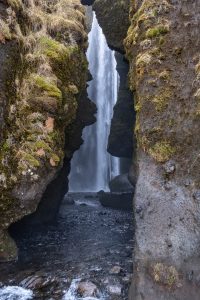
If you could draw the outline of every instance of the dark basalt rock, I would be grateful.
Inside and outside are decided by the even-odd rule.
[[[92,5],[93,4],[95,0],[81,0],[81,3],[84,5]]]
[[[133,134],[133,130],[135,122],[135,114],[134,107],[133,96],[128,87],[127,78],[128,71],[129,67],[127,62],[126,62],[121,54],[117,53],[116,55],[117,63],[117,70],[119,74],[120,78],[120,85],[118,95],[118,99],[116,104],[114,108],[114,112],[111,124],[111,127],[108,144],[108,151],[111,155],[115,156],[120,157],[132,158],[133,154],[133,149],[137,143]]]
[[[109,47],[118,51],[124,53],[123,41],[126,36],[129,25],[129,8],[130,0],[115,1],[117,0],[95,0],[93,7],[96,13],[97,17],[99,23],[102,28],[107,40]]]
[[[128,210],[132,210],[133,202],[133,193],[112,193],[100,191],[98,194],[99,198],[101,204],[106,207],[110,207],[116,209]]]
[[[32,214],[24,217],[19,223],[12,228],[20,226],[20,227],[24,224],[33,224],[48,223],[53,221],[57,216],[59,208],[64,196],[68,191],[68,179],[67,177],[70,171],[70,164],[71,158],[74,152],[79,149],[79,148],[83,142],[82,137],[82,131],[84,127],[92,124],[96,121],[96,117],[94,115],[96,112],[96,106],[93,102],[88,99],[86,90],[80,98],[77,112],[77,116],[71,127],[71,131],[66,131],[65,154],[65,158],[61,169],[56,176],[54,180],[50,182],[45,191],[40,202],[36,211]]]
[[[111,192],[118,192],[125,193],[129,192],[133,193],[134,189],[133,185],[130,182],[128,177],[130,176],[127,174],[123,174],[116,177],[112,180],[110,181],[109,186]]]

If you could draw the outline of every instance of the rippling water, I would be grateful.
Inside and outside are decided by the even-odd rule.
[[[22,288],[23,287],[15,286],[7,286],[0,289],[0,299],[3,300],[28,300],[33,298],[33,292],[31,290]]]

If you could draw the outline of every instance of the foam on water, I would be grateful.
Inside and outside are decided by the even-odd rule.
[[[92,297],[86,297],[80,298],[78,297],[76,292],[78,284],[81,280],[82,279],[74,279],[71,284],[70,288],[69,289],[65,294],[62,300],[105,300],[107,299],[102,296],[100,298]]]
[[[0,288],[0,300],[28,300],[33,298],[33,292],[31,290],[22,288],[23,287],[15,286],[6,286],[2,288]]]

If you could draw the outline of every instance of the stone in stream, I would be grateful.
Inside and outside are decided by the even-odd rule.
[[[122,268],[119,266],[114,266],[109,272],[109,273],[115,275],[113,274],[117,275],[121,273],[122,272]]]
[[[77,291],[80,296],[85,297],[91,297],[96,296],[96,295],[98,292],[97,286],[91,282],[87,281],[88,282],[81,282],[78,284]]]
[[[101,192],[98,192],[99,199],[101,204],[106,207],[109,207],[117,209],[128,210],[132,210],[133,203],[132,205],[133,199],[133,193],[112,193],[110,192],[106,193],[103,191],[99,191]]]
[[[117,176],[110,181],[109,183],[109,187],[111,192],[126,193],[130,192],[131,193],[135,192],[134,191],[134,188],[132,184],[130,182],[128,178],[128,174],[124,174]]]
[[[22,286],[24,288],[34,290],[40,290],[47,287],[52,286],[57,285],[58,281],[59,280],[55,277],[49,277],[45,278],[42,276],[36,275],[32,275],[34,276],[29,276],[22,281],[20,282],[20,286]]]
[[[122,292],[122,287],[119,283],[118,285],[111,285],[107,286],[107,289],[110,294],[116,295],[120,296]]]

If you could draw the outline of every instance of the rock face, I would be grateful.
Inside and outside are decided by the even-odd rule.
[[[109,186],[111,192],[117,192],[121,193],[128,192],[132,192],[134,191],[134,187],[133,186],[129,180],[129,178],[128,174],[123,174],[116,177],[110,181]]]
[[[114,0],[96,0],[93,5],[93,9],[95,10],[97,17],[99,23],[103,30],[104,34],[105,35],[109,46],[114,49],[118,50],[120,52],[124,53],[123,40],[126,35],[128,27],[129,27],[129,0],[122,0],[118,1]]]
[[[1,144],[0,155],[0,241],[0,261],[14,259],[17,255],[16,245],[8,235],[6,230],[10,224],[35,211],[47,187],[56,177],[62,168],[64,156],[66,161],[72,156],[72,150],[78,146],[72,146],[71,136],[75,137],[74,132],[75,128],[82,128],[87,121],[77,121],[77,111],[81,111],[79,105],[82,93],[86,86],[87,72],[87,64],[85,53],[87,46],[87,37],[85,23],[85,10],[78,0],[57,0],[52,2],[44,1],[5,1],[0,2],[0,60],[1,64],[0,85],[1,89],[0,96],[0,123],[1,129],[0,140]],[[94,111],[94,107],[88,103],[88,109]],[[77,137],[80,145],[80,131]],[[64,154],[64,145],[66,149]]]
[[[130,63],[130,87],[135,93],[135,108],[137,112],[136,126],[135,131],[138,143],[138,177],[135,198],[136,240],[134,279],[129,298],[136,300],[143,299],[152,300],[159,299],[170,300],[175,299],[182,300],[191,298],[197,300],[200,292],[199,278],[200,211],[199,199],[200,177],[199,169],[200,165],[200,158],[199,154],[200,144],[199,130],[200,126],[200,84],[200,58],[199,53],[200,41],[198,33],[200,25],[200,9],[199,0],[190,2],[173,0],[169,1],[164,0],[156,1],[155,0],[131,1],[131,23],[125,43],[126,53]]]
[[[112,155],[117,157],[132,158],[133,154],[133,148],[136,147],[136,141],[134,135],[133,135],[135,120],[134,103],[131,91],[129,90],[127,77],[129,68],[128,63],[124,60],[124,56],[116,52],[117,69],[120,79],[120,83],[117,102],[114,108],[113,119],[112,117],[111,128],[108,143],[108,152]]]

